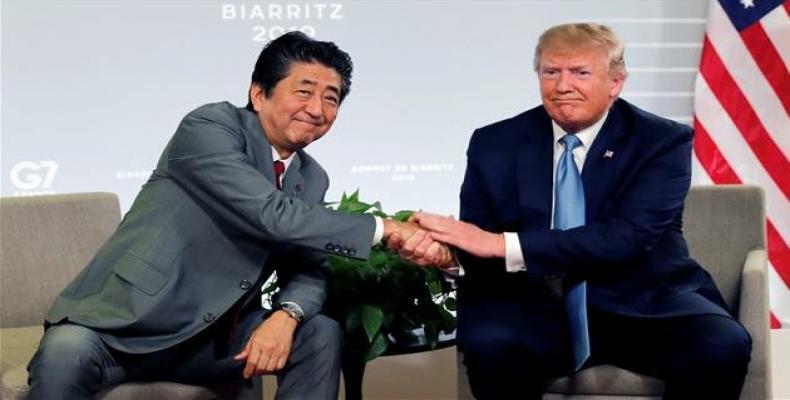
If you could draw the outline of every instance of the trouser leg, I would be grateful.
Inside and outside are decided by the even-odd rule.
[[[342,342],[342,332],[337,322],[323,315],[317,315],[300,323],[296,329],[290,355],[284,368],[278,374],[278,384],[277,397],[284,399],[294,398],[301,399],[336,399],[338,395],[340,368],[340,354]],[[227,344],[227,332],[220,329],[206,332],[170,350],[167,363],[169,369],[162,374],[170,380],[193,384],[204,384],[215,381],[241,380],[245,362],[232,359],[236,354],[240,353],[255,330],[264,321],[265,313],[262,309],[244,314],[236,326],[232,342]]]
[[[28,365],[30,391],[28,399],[57,400],[92,399],[95,394],[105,387],[122,382],[127,378],[126,370],[119,362],[117,353],[107,346],[95,331],[78,325],[64,324],[50,327],[45,333],[38,349]]]
[[[569,342],[562,304],[551,299],[538,303],[525,301],[519,298],[504,298],[471,299],[466,298],[459,313],[458,338],[459,349],[463,354],[463,360],[466,367],[472,394],[478,399],[510,399],[516,392],[519,399],[541,399],[546,379],[564,374],[568,370],[570,358]]]
[[[514,393],[518,393],[518,398],[528,400],[538,400],[542,398],[544,382],[547,377],[546,362],[534,354],[526,350],[518,351],[512,346],[504,346],[500,343],[489,343],[479,347],[468,347],[463,354],[463,359],[472,393],[476,399],[482,400],[511,398]]]
[[[337,399],[338,395],[340,378],[342,339],[342,331],[338,323],[332,319],[323,315],[317,315],[302,322],[296,332],[291,354],[285,367],[278,375],[278,389],[276,395],[278,399]]]
[[[591,320],[592,349],[593,355],[598,361],[611,363],[627,369],[657,377],[665,381],[665,399],[738,399],[746,374],[751,351],[751,338],[743,327],[733,319],[718,315],[706,315],[651,319],[641,319],[618,316],[593,310]]]

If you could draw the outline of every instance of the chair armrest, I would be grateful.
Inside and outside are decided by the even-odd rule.
[[[741,398],[771,398],[770,363],[770,335],[767,278],[767,259],[766,250],[758,249],[748,253],[742,274],[738,317],[739,321],[749,332],[752,338],[752,349],[751,358],[745,383],[742,391]]]

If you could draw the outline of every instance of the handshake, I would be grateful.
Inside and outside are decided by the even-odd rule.
[[[448,268],[455,265],[454,259],[449,247],[454,247],[476,256],[487,258],[505,258],[505,242],[503,234],[488,232],[470,223],[457,220],[451,216],[444,216],[422,212],[415,212],[407,223],[388,219],[383,220],[384,224],[384,238],[389,249],[398,252],[400,257],[421,266],[433,265],[442,268]]]

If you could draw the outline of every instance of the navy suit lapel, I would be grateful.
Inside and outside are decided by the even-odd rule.
[[[524,132],[520,132],[521,139],[517,154],[517,178],[519,201],[523,223],[532,228],[546,228],[550,227],[551,215],[553,179],[552,175],[553,165],[553,138],[551,120],[544,111],[539,117],[535,124],[526,124]]]
[[[610,109],[608,116],[587,154],[582,173],[585,194],[586,220],[589,222],[594,220],[602,205],[601,203],[610,191],[617,165],[622,157],[623,143],[622,139],[625,133],[625,124],[617,102]]]

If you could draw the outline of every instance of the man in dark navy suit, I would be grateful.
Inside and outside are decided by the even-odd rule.
[[[513,393],[524,394],[519,398],[540,398],[545,380],[604,362],[665,380],[665,398],[738,399],[751,355],[751,336],[732,317],[709,274],[690,257],[682,232],[682,212],[691,177],[692,128],[649,113],[619,98],[626,76],[623,44],[608,27],[595,24],[567,24],[550,28],[541,37],[535,51],[535,68],[539,78],[543,105],[477,130],[470,140],[466,173],[461,192],[461,221],[425,213],[416,214],[416,220],[425,228],[432,230],[431,237],[459,248],[458,260],[464,271],[460,288],[458,346],[464,357],[473,394],[480,399],[506,398]]]

